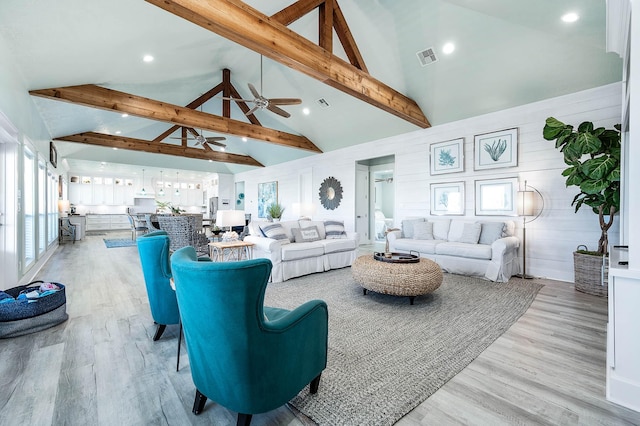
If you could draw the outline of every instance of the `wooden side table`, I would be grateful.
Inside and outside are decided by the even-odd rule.
[[[245,259],[253,259],[253,248],[254,244],[252,243],[241,241],[235,241],[225,242],[221,241],[219,242],[209,242],[210,257],[212,261],[216,262],[233,261],[237,261]]]

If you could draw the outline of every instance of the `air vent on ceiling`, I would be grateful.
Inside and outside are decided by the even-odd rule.
[[[318,104],[323,108],[328,108],[330,106],[328,102],[323,98],[320,98],[316,100],[317,104]]]
[[[421,65],[424,66],[431,64],[437,61],[438,60],[435,54],[435,52],[433,48],[428,48],[424,50],[416,53]]]

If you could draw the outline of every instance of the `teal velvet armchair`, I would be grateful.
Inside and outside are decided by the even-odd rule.
[[[238,424],[248,425],[253,414],[267,412],[285,404],[309,383],[311,393],[317,392],[322,372],[326,366],[327,356],[328,314],[325,302],[318,300],[309,301],[291,311],[263,306],[265,291],[272,267],[270,259],[260,259],[232,262],[197,262],[196,253],[192,247],[185,247],[172,254],[171,264],[192,375],[196,390],[193,413],[200,414],[208,398],[238,414]]]
[[[166,329],[166,325],[178,324],[180,320],[177,301],[175,291],[170,287],[171,272],[169,252],[170,242],[166,231],[156,231],[141,236],[136,239],[151,311],[154,322],[158,324],[153,340],[158,340]]]

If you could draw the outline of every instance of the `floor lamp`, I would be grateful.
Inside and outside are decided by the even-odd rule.
[[[524,190],[518,191],[517,198],[518,215],[523,217],[523,242],[522,246],[523,258],[523,265],[522,274],[515,276],[526,279],[534,278],[526,274],[526,224],[536,220],[541,214],[544,209],[544,200],[540,192],[536,188],[527,185],[527,181],[525,179],[524,186]],[[541,202],[540,208],[536,210],[536,203],[535,194],[537,194]],[[534,217],[531,219],[527,220],[527,217]]]

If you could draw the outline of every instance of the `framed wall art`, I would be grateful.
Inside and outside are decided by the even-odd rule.
[[[430,149],[430,169],[431,175],[435,175],[449,173],[460,172],[464,171],[464,157],[463,153],[464,145],[464,138],[460,138],[453,140],[431,144]]]
[[[478,135],[474,136],[474,169],[478,170],[517,166],[518,150],[518,129],[514,128],[495,132]]]
[[[50,162],[54,168],[57,168],[57,163],[58,155],[57,150],[53,142],[50,142]]]
[[[475,180],[475,215],[481,215],[512,216],[517,216],[517,207],[515,201],[518,188],[518,180],[515,178],[509,178],[486,180]]]
[[[461,182],[439,183],[431,184],[430,187],[431,198],[430,207],[430,215],[464,215],[464,202],[465,198],[464,193],[464,182],[460,181]]]
[[[258,218],[267,218],[267,210],[271,204],[277,203],[278,199],[278,191],[277,180],[272,182],[260,183],[258,185]]]

